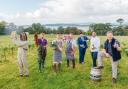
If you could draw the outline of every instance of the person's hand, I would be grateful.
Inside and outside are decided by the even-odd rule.
[[[96,48],[97,47],[93,47],[92,50],[95,50]]]
[[[61,52],[62,52],[62,48],[58,47]]]
[[[71,52],[71,55],[74,55],[74,52]]]
[[[84,48],[84,45],[80,45],[80,47]]]
[[[11,34],[11,38],[16,38],[16,31],[12,31]]]
[[[119,51],[122,51],[121,47],[117,47],[118,52]]]
[[[107,55],[105,56],[109,58],[110,56],[108,53],[104,54]]]

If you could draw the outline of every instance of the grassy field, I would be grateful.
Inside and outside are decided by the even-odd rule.
[[[95,82],[90,80],[89,77],[92,61],[89,50],[88,48],[85,59],[85,63],[81,65],[78,64],[78,52],[77,50],[76,57],[76,69],[68,68],[66,66],[66,62],[64,52],[63,53],[63,59],[62,68],[61,72],[57,74],[53,72],[52,67],[51,69],[52,63],[52,50],[48,45],[48,51],[47,55],[45,68],[43,72],[41,73],[38,72],[37,57],[37,55],[36,48],[31,48],[28,52],[28,58],[29,72],[30,76],[27,78],[23,77],[23,78],[18,77],[18,68],[17,64],[16,51],[15,51],[13,57],[12,54],[10,52],[6,52],[7,57],[6,60],[4,59],[2,55],[0,55],[0,89],[128,89],[128,58],[125,53],[126,52],[122,51],[122,58],[119,64],[118,73],[118,82],[115,84],[112,83],[111,70],[111,68],[110,61],[106,59],[105,61],[104,59],[105,65],[105,67],[102,72],[102,78],[101,82]],[[0,48],[8,47],[13,45],[10,40],[9,36],[0,36]],[[128,42],[128,37],[116,37],[121,41],[122,45],[120,45],[124,48],[127,48]],[[47,38],[49,42],[54,39],[55,36],[53,35],[47,35],[46,38]],[[29,39],[30,42],[28,43],[33,43],[33,38],[31,35]],[[105,39],[105,37],[100,37],[101,39],[101,43],[103,43]],[[2,54],[3,54],[2,50],[1,53]]]

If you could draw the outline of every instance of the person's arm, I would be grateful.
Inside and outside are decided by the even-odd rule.
[[[79,37],[77,40],[77,44],[79,47],[80,42],[79,41]]]
[[[76,46],[76,42],[77,41],[73,40],[72,45],[72,52],[73,50],[72,54],[75,55]]]
[[[62,53],[63,47],[63,40],[60,47],[59,45],[59,49]]]
[[[92,37],[87,37],[86,35],[86,39],[88,42],[91,38]]]
[[[114,45],[114,49],[115,48],[119,51],[121,51],[121,48],[120,43],[117,39]]]
[[[105,42],[103,51],[106,56],[106,57],[110,57],[110,55],[106,52],[107,46],[106,42]]]
[[[38,41],[38,35],[36,34],[35,33],[34,38],[35,45],[37,48],[39,44]]]
[[[20,47],[24,46],[28,44],[28,41],[21,41],[17,39],[13,39],[13,43],[15,44],[19,47]]]
[[[48,42],[45,38],[45,44],[47,44],[43,47],[47,47],[48,43]]]
[[[100,48],[100,39],[98,37],[96,41],[97,43],[96,44],[96,48]]]

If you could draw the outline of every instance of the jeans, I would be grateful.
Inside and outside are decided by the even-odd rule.
[[[91,52],[91,54],[93,62],[93,67],[96,67],[98,65],[96,63],[98,52]]]

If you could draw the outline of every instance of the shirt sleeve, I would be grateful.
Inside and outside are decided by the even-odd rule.
[[[72,44],[75,48],[77,46],[76,43],[77,43],[76,40],[73,40]]]
[[[28,44],[28,41],[21,41],[17,39],[12,39],[14,44],[16,44],[18,46],[24,46]]]
[[[100,46],[100,40],[101,39],[97,38],[97,42],[96,47],[99,48]]]

